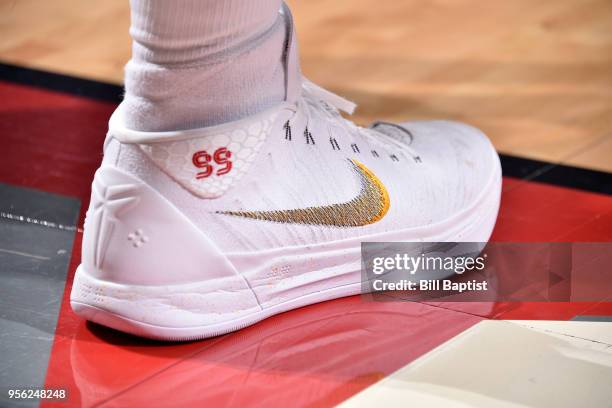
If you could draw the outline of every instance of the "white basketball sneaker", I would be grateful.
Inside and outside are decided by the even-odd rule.
[[[360,245],[361,241],[486,242],[492,232],[500,202],[501,174],[499,159],[489,140],[480,131],[462,124],[442,121],[395,124],[379,122],[364,129],[343,118],[337,110],[352,111],[354,105],[300,77],[290,12],[284,8],[289,34],[285,56],[287,101],[272,109],[239,121],[207,128],[169,132],[143,132],[126,129],[121,105],[110,120],[102,164],[95,175],[83,238],[82,261],[76,274],[71,295],[72,310],[86,319],[136,335],[167,340],[202,339],[236,330],[275,314],[312,303],[360,293]]]

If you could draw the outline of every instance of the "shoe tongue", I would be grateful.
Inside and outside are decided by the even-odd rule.
[[[285,25],[286,31],[284,60],[285,72],[285,100],[291,103],[295,103],[301,95],[302,83],[302,77],[300,67],[297,39],[294,26],[292,14],[288,6],[283,1],[281,12],[285,19]]]
[[[335,114],[340,115],[336,110],[341,110],[350,115],[353,113],[357,106],[355,103],[321,87],[315,84],[306,78],[302,77],[303,88],[314,97],[324,102],[324,108],[328,111],[334,112]]]

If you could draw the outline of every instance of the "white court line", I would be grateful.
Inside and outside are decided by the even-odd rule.
[[[403,407],[407,406],[424,407],[522,407],[526,406],[583,407],[608,406],[612,400],[612,346],[608,343],[612,338],[612,322],[554,321],[502,321],[484,320],[382,380],[344,402],[341,407]]]
[[[50,260],[51,258],[49,257],[41,256],[27,253],[18,251],[11,250],[0,248],[0,252],[8,253],[22,256],[39,260]]]

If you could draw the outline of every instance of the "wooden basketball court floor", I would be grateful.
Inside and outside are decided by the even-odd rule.
[[[125,0],[96,1],[58,0],[52,2],[0,0],[0,188],[0,267],[2,271],[0,331],[0,405],[12,405],[6,394],[8,387],[66,387],[70,393],[65,401],[44,403],[59,406],[195,406],[222,405],[375,406],[379,405],[454,406],[609,406],[612,396],[612,286],[609,298],[588,302],[516,302],[509,304],[439,304],[408,302],[364,302],[358,296],[320,304],[283,314],[236,333],[202,341],[175,345],[145,341],[83,322],[71,312],[68,302],[71,280],[80,259],[81,228],[93,172],[99,164],[108,117],[120,99],[123,66],[130,56],[128,4]],[[606,0],[510,1],[440,0],[414,1],[368,0],[290,1],[296,17],[303,71],[310,79],[358,103],[356,122],[444,118],[468,122],[488,133],[501,155],[505,178],[500,215],[492,240],[522,242],[612,242],[612,3]],[[37,405],[37,401],[20,401],[21,405]]]

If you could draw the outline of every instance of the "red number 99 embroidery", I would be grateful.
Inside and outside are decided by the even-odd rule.
[[[231,151],[224,147],[217,149],[212,156],[206,151],[199,151],[195,153],[192,158],[192,161],[195,167],[203,170],[196,173],[196,179],[206,178],[212,175],[214,169],[211,161],[219,165],[224,166],[216,170],[216,175],[220,176],[229,173],[232,168],[231,155],[232,157]]]

